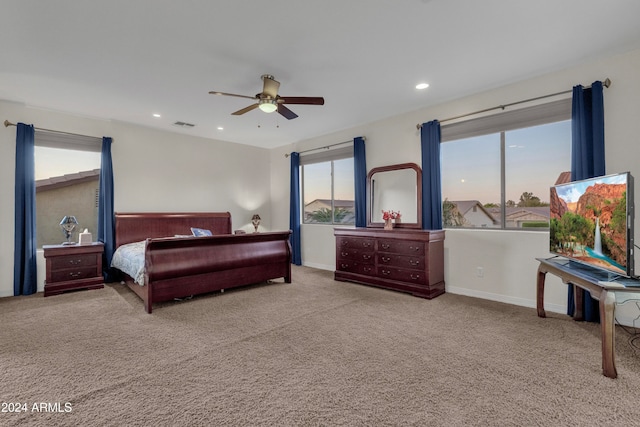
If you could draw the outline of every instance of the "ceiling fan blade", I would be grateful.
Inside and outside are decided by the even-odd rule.
[[[298,117],[299,116],[282,104],[278,104],[277,106],[277,110],[281,115],[290,120]]]
[[[296,104],[317,105],[324,105],[324,97],[292,97],[280,96],[278,101],[283,103],[290,104]]]
[[[273,79],[273,76],[267,75],[262,75],[263,83],[263,94],[274,99],[276,98],[280,84],[279,82]]]
[[[210,91],[209,94],[218,95],[231,96],[245,98],[252,99],[256,99],[256,97],[254,96],[248,96],[235,94],[222,92],[214,91]]]
[[[232,113],[232,115],[241,115],[246,113],[258,107],[259,105],[260,104],[256,103],[237,111]]]

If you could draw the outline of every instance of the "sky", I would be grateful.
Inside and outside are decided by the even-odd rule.
[[[571,145],[571,137],[570,120],[539,126],[525,128],[506,132],[505,147],[505,164],[506,200],[518,202],[523,192],[530,192],[544,202],[549,202],[551,189],[561,172],[570,171],[571,165],[570,151]],[[500,162],[500,134],[486,135],[441,143],[441,166],[442,198],[453,201],[470,200],[477,200],[484,204],[489,203],[500,204]]]
[[[35,180],[42,179],[96,169],[101,168],[101,153],[84,151],[57,149],[59,148],[40,147],[36,146],[35,151]]]
[[[331,199],[331,170],[329,162],[304,165],[304,203],[305,205],[317,199]],[[354,200],[354,179],[353,158],[334,161],[334,200]]]

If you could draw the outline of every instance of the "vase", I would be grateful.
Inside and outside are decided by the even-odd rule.
[[[393,223],[391,219],[385,219],[384,225],[384,229],[387,230],[392,230],[393,228]]]

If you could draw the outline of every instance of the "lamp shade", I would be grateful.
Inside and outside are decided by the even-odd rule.
[[[267,113],[271,113],[277,110],[277,103],[275,100],[271,99],[264,99],[259,101],[259,108],[263,111]]]

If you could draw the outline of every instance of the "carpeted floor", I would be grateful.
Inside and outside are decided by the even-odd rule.
[[[0,299],[0,426],[34,425],[131,426],[165,425],[274,426],[468,426],[639,426],[640,357],[629,343],[629,334],[618,328],[616,341],[618,380],[602,376],[599,325],[576,322],[566,316],[550,313],[547,319],[537,318],[536,310],[449,294],[430,301],[391,291],[334,281],[332,272],[294,266],[292,283],[263,284],[155,306],[152,316],[145,313],[140,299],[122,284],[45,298],[41,294]],[[27,411],[15,413],[15,402]]]

